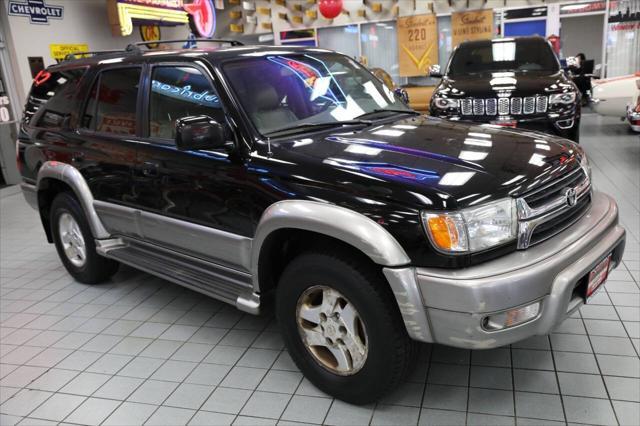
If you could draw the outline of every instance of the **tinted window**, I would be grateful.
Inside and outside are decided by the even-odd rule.
[[[71,117],[74,113],[77,114],[78,103],[76,98],[80,81],[86,69],[71,69],[60,71],[50,72],[46,70],[39,73],[33,84],[25,111],[25,123],[29,123],[35,117],[36,126],[48,128],[58,128],[62,127],[65,120]]]
[[[513,71],[518,72],[541,71],[555,72],[559,69],[555,55],[547,43],[543,40],[521,39],[506,39],[502,41],[462,44],[455,52],[448,71],[448,75],[460,75],[476,73],[502,71]]]
[[[219,98],[207,79],[198,69],[191,67],[155,67],[152,73],[151,90],[149,110],[150,122],[149,129],[151,137],[171,139],[175,138],[175,123],[177,119],[190,116],[207,115],[219,122],[224,122],[224,113]]]
[[[141,68],[125,68],[102,71],[90,92],[89,97],[82,120],[84,126],[96,131],[127,135],[136,135],[136,110]]]
[[[338,54],[316,53],[298,54],[268,55],[263,57],[242,59],[224,65],[224,70],[239,100],[260,132],[267,134],[287,128],[294,128],[303,124],[332,124],[350,120],[383,109],[410,111],[384,84],[352,59]]]

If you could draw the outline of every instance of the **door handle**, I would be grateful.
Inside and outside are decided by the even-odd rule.
[[[161,164],[158,162],[148,161],[143,163],[142,170],[143,175],[148,176],[158,176],[159,174],[159,169]]]

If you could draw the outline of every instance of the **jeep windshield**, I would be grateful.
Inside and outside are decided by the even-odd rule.
[[[447,75],[453,77],[474,74],[509,71],[516,72],[545,72],[554,73],[559,70],[559,64],[549,45],[542,39],[504,39],[491,41],[473,42],[460,45],[456,50],[449,65]]]
[[[260,133],[266,136],[275,136],[328,128],[370,124],[373,120],[397,114],[415,114],[393,92],[372,74],[352,59],[338,54],[309,52],[273,54],[269,53],[249,53],[242,59],[227,63],[223,67],[224,72],[241,104]]]

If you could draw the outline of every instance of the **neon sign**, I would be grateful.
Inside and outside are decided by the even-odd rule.
[[[177,99],[188,102],[195,103],[215,108],[220,108],[220,104],[218,96],[211,93],[207,90],[200,92],[193,91],[190,85],[182,87],[174,86],[170,84],[161,82],[157,80],[152,80],[152,91],[158,93]]]
[[[197,36],[209,38],[215,34],[216,16],[213,0],[107,0],[108,6],[108,14],[113,34],[125,36],[132,34],[134,24],[151,22],[158,25],[176,25],[189,24],[192,30]]]

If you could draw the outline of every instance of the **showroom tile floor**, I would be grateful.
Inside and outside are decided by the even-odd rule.
[[[314,388],[298,371],[284,349],[276,324],[270,316],[251,317],[206,297],[129,268],[123,268],[109,284],[88,286],[74,282],[62,268],[53,246],[46,243],[37,214],[11,188],[3,190],[1,202],[0,337],[0,425],[61,423],[95,425],[140,424],[223,424],[246,425],[291,424],[421,425],[440,424],[639,424],[640,409],[640,137],[627,132],[625,124],[588,114],[583,119],[582,140],[591,157],[596,186],[618,198],[622,221],[629,231],[624,263],[612,273],[605,292],[598,293],[594,302],[563,323],[551,336],[539,336],[509,347],[486,351],[469,351],[424,344],[419,365],[400,390],[373,405],[355,407],[333,399]]]

